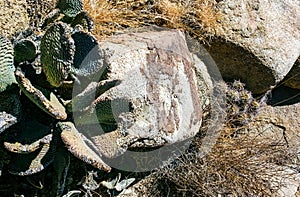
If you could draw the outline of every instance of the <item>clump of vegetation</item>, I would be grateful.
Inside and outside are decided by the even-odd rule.
[[[191,148],[184,155],[153,174],[157,179],[155,184],[147,186],[153,195],[160,196],[170,195],[177,196],[215,196],[219,195],[248,196],[269,196],[279,189],[281,183],[272,181],[278,174],[281,166],[294,164],[295,152],[289,151],[284,141],[270,141],[270,139],[259,138],[255,135],[247,135],[254,117],[263,104],[263,100],[256,100],[240,81],[236,81],[227,85],[226,102],[227,115],[225,127],[221,131],[215,146],[208,154],[202,157],[198,154],[201,149],[202,143],[200,135],[195,138]],[[132,28],[151,25],[155,25],[163,27],[182,29],[203,41],[214,35],[218,34],[220,30],[218,21],[222,18],[222,14],[218,11],[214,0],[195,0],[191,1],[173,0],[119,0],[84,0],[84,9],[88,11],[95,22],[94,34],[100,38]],[[0,185],[1,194],[21,194],[24,190],[30,195],[48,196],[52,186],[54,166],[50,166],[50,170],[30,177],[22,177],[12,176],[7,173],[7,169],[3,168],[2,177],[8,178],[6,183]],[[92,192],[96,196],[107,195],[107,189],[98,185],[94,191],[90,191],[93,187],[85,185],[92,182],[100,183],[100,178],[89,181],[91,167],[84,164],[72,156],[71,161],[74,165],[70,166],[70,172],[66,179],[66,190],[76,193],[80,190],[84,190],[92,196]],[[40,1],[27,0],[28,4],[36,5],[36,9],[32,9],[31,21],[35,28],[43,16],[39,16],[38,10],[43,9],[47,10],[47,5],[40,9]],[[109,175],[101,173],[101,180],[110,180],[119,172],[114,171]],[[0,149],[2,161],[7,161],[7,153]],[[86,173],[85,179],[79,181]],[[6,165],[1,163],[1,167]],[[122,175],[127,174],[122,171]],[[134,173],[129,175],[133,177]]]
[[[102,38],[113,33],[119,32],[127,28],[133,28],[151,25],[156,25],[161,27],[182,29],[201,40],[204,40],[212,35],[218,34],[220,30],[219,21],[222,17],[222,15],[217,9],[215,0],[196,0],[192,1],[172,0],[160,0],[156,1],[150,0],[139,0],[135,1],[127,0],[114,1],[96,0],[84,0],[84,7],[91,15],[95,22],[95,27],[94,34]]]
[[[177,159],[154,174],[156,181],[147,186],[150,192],[158,196],[165,195],[164,191],[169,191],[172,196],[215,196],[219,195],[224,196],[271,196],[283,186],[282,180],[286,179],[296,172],[286,173],[284,166],[290,166],[299,164],[297,153],[292,147],[288,147],[284,139],[271,139],[266,136],[261,136],[262,133],[250,134],[251,128],[255,123],[254,118],[257,113],[265,103],[265,96],[258,101],[252,96],[251,92],[245,89],[244,85],[239,81],[235,81],[226,85],[226,111],[227,113],[225,125],[221,130],[217,140],[211,151],[204,156],[200,154],[203,148],[201,137],[196,137],[192,144],[192,149]],[[253,106],[253,102],[257,102],[257,105]],[[244,118],[240,119],[242,113]],[[232,107],[237,108],[232,111]]]

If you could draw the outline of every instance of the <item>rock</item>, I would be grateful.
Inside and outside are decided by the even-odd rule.
[[[269,138],[271,140],[285,140],[285,143],[290,147],[300,147],[300,138],[299,134],[300,128],[300,102],[293,105],[271,107],[273,106],[267,106],[262,109],[255,118],[250,128],[250,133],[261,133],[263,137]]]
[[[182,140],[189,136],[193,136],[198,132],[201,122],[202,115],[201,110],[201,101],[204,94],[198,94],[198,90],[196,76],[193,65],[193,59],[187,46],[184,33],[177,30],[170,30],[166,31],[154,31],[137,33],[123,34],[112,37],[108,40],[100,44],[100,48],[104,49],[106,54],[104,58],[108,60],[109,69],[108,80],[121,80],[120,85],[110,89],[101,95],[98,99],[102,101],[107,100],[117,101],[119,99],[131,100],[134,113],[134,118],[137,115],[143,118],[143,122],[140,126],[137,122],[129,128],[135,131],[137,136],[146,138],[155,134],[155,132],[166,132],[161,136],[167,135],[163,138],[171,143]],[[123,121],[130,126],[129,120],[125,117]],[[194,122],[191,125],[183,123],[185,122]],[[168,125],[166,128],[162,125]]]
[[[239,79],[246,84],[248,89],[255,93],[263,93],[282,80],[290,70],[300,53],[300,22],[299,18],[300,8],[300,2],[297,0],[284,1],[242,0],[233,1],[225,0],[219,2],[218,6],[220,10],[224,15],[220,21],[220,25],[221,31],[211,40],[210,44],[206,47],[216,62],[224,79],[230,80]]]
[[[289,197],[296,196],[296,193],[300,185],[300,173],[295,169],[299,169],[300,151],[300,138],[299,134],[300,128],[300,103],[295,104],[287,106],[275,106],[277,107],[268,106],[264,107],[259,113],[253,122],[250,126],[249,134],[254,135],[257,139],[268,140],[268,142],[276,144],[280,143],[285,145],[289,153],[296,158],[288,158],[293,160],[296,165],[282,166],[279,164],[273,164],[273,170],[278,169],[276,175],[272,175],[271,183],[272,183],[271,187],[274,187],[278,189],[275,196]]]
[[[300,57],[298,57],[298,58],[294,65],[286,77],[284,81],[284,84],[289,87],[296,89],[300,89]]]
[[[202,110],[210,99],[212,92],[210,88],[214,85],[203,62],[196,55],[191,53],[187,44],[185,34],[179,30],[144,30],[116,35],[105,39],[99,44],[104,66],[106,71],[102,73],[107,81],[118,82],[116,86],[110,88],[99,96],[92,96],[86,111],[83,110],[83,114],[77,116],[73,115],[76,126],[82,126],[99,123],[110,124],[118,123],[118,129],[105,134],[99,132],[101,128],[93,130],[81,129],[80,133],[86,137],[99,149],[101,154],[108,158],[113,158],[121,154],[124,159],[132,157],[135,165],[121,165],[116,160],[106,161],[112,167],[128,171],[147,171],[161,166],[163,161],[177,153],[168,154],[172,144],[177,146],[175,150],[185,149],[186,145],[179,145],[178,142],[187,141],[199,132],[204,114]],[[145,154],[143,161],[135,161],[136,156],[131,156],[132,152],[126,151],[127,147],[134,148],[148,148],[159,147],[159,154],[153,151],[138,154]],[[86,108],[82,105],[87,101],[86,96],[91,94],[81,94],[72,101],[73,110]],[[82,84],[89,84],[94,81],[99,81],[101,74],[88,78],[80,80],[81,85],[73,87],[73,92],[81,92]],[[73,144],[68,141],[69,137],[62,132],[63,140],[66,144]],[[214,121],[221,122],[219,115]],[[168,150],[162,145],[169,145]],[[89,92],[89,87],[84,92]],[[162,159],[159,155],[164,155]],[[148,162],[148,158],[153,160]]]

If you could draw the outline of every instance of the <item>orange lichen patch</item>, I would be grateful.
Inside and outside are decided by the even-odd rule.
[[[197,0],[189,2],[178,0],[157,0],[159,1],[141,0],[134,1],[130,0],[110,1],[100,0],[84,0],[84,9],[87,10],[95,21],[95,28],[94,32],[100,39],[104,37],[123,30],[126,28],[132,28],[150,25],[155,25],[168,28],[183,29],[201,39],[201,40],[213,34],[217,34],[220,28],[218,22],[222,16],[216,7],[216,4],[214,0]]]

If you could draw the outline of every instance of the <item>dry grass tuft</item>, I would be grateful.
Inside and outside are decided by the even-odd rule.
[[[191,1],[173,0],[159,0],[155,1],[149,0],[138,0],[136,1],[130,0],[108,1],[102,0],[84,0],[85,8],[90,14],[95,22],[95,27],[94,34],[97,35],[100,39],[104,37],[121,31],[127,28],[133,28],[151,25],[156,25],[162,27],[181,29],[185,30],[199,39],[203,40],[211,35],[217,34],[220,29],[218,22],[222,16],[218,11],[214,0],[197,0]]]
[[[190,149],[180,157],[168,165],[161,169],[154,175],[161,184],[166,183],[163,190],[169,189],[176,196],[269,196],[273,195],[286,186],[287,182],[293,181],[294,175],[298,173],[299,160],[298,149],[295,145],[289,145],[284,136],[276,138],[255,129],[258,124],[255,119],[256,111],[246,111],[247,114],[252,113],[244,124],[240,120],[238,125],[233,119],[239,116],[232,116],[230,110],[227,110],[227,116],[232,118],[226,118],[224,125],[218,135],[216,142],[209,153],[203,156],[204,145],[203,138],[210,124],[210,116],[206,117],[202,131],[203,135],[196,136]],[[235,82],[226,86],[226,109],[231,108],[234,102],[228,93],[237,88],[240,93],[247,91],[239,83]],[[155,186],[158,183],[153,183],[149,190],[150,191],[161,194],[162,190]],[[242,103],[237,101],[239,108],[244,110],[248,105],[249,102]],[[258,110],[265,104],[262,102]]]
[[[287,179],[292,174],[283,173],[285,169],[283,166],[295,164],[292,158],[296,157],[295,152],[289,151],[284,141],[276,142],[265,139],[259,139],[254,136],[242,136],[234,139],[229,137],[234,131],[228,128],[223,130],[216,144],[211,152],[203,158],[198,157],[195,153],[186,154],[178,160],[162,170],[158,173],[158,177],[167,180],[175,185],[176,191],[173,192],[179,196],[183,195],[190,196],[216,196],[218,195],[225,196],[229,195],[234,196],[270,196],[283,186],[282,180]],[[201,146],[201,139],[194,142],[197,150]]]

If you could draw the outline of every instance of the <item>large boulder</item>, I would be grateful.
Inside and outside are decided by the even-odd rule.
[[[218,3],[219,10],[224,14],[220,22],[221,32],[214,38],[213,38],[207,48],[210,53],[216,62],[222,74],[223,78],[228,80],[239,79],[246,83],[247,87],[255,93],[263,93],[283,79],[290,70],[300,53],[300,27],[299,25],[300,1],[296,0],[273,1],[259,0],[238,0],[234,1],[228,0],[223,0]]]

